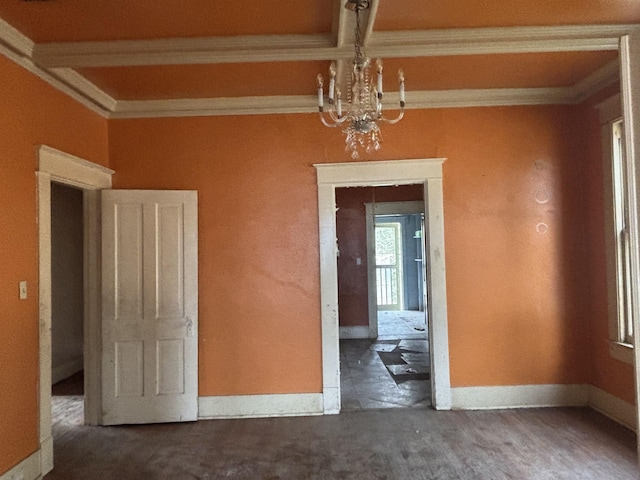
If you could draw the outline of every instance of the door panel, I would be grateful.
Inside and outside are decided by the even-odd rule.
[[[178,191],[105,190],[102,195],[103,220],[103,424],[152,423],[197,420],[197,192]]]

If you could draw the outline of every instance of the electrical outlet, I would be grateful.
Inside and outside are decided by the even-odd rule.
[[[27,293],[27,281],[20,281],[19,286],[19,298],[23,300],[23,299],[27,299],[28,294]]]

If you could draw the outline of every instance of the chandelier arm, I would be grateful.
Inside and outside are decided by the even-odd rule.
[[[401,109],[399,115],[394,119],[388,119],[383,117],[385,116],[380,115],[379,120],[379,121],[392,125],[398,123],[403,118],[404,114],[404,107],[401,107]]]
[[[323,111],[320,111],[319,114],[320,119],[324,126],[325,125],[327,127],[334,128],[339,126],[340,124],[336,122],[337,123],[331,123],[326,120],[328,119],[326,119]]]
[[[332,121],[337,125],[341,125],[347,120],[348,116],[349,118],[348,111],[346,115],[344,111],[342,117],[338,117],[333,108],[330,108],[328,111],[329,116]]]

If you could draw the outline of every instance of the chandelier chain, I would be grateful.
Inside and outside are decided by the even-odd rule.
[[[355,53],[356,59],[360,60],[364,55],[362,51],[363,48],[361,43],[360,22],[360,10],[356,8],[355,12],[356,16],[355,39]]]
[[[385,118],[382,113],[383,87],[382,77],[383,71],[382,61],[377,59],[374,73],[370,61],[366,56],[362,39],[360,11],[369,8],[369,0],[348,0],[344,7],[355,12],[355,34],[353,66],[346,91],[341,92],[337,77],[336,62],[332,62],[329,71],[328,108],[325,112],[324,103],[323,78],[321,74],[317,75],[318,95],[318,108],[321,122],[328,127],[340,127],[345,135],[345,151],[349,152],[354,160],[359,158],[359,149],[370,153],[380,150],[381,139],[380,124],[396,124],[403,118],[405,106],[404,89],[404,75],[401,69],[398,70],[398,91],[400,112],[395,119]],[[346,105],[343,101],[342,93],[346,95]]]

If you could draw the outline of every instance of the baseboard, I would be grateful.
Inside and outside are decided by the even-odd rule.
[[[277,417],[317,415],[323,415],[323,396],[320,392],[311,394],[281,394],[199,397],[199,419],[244,418]]]
[[[564,385],[553,385],[494,386],[486,387],[457,387],[451,389],[452,397],[452,409],[480,410],[487,409],[530,408],[539,407],[564,406],[588,406],[589,394],[588,386],[580,384]]]
[[[370,338],[370,331],[369,326],[347,326],[343,327],[339,327],[339,339],[366,339]]]
[[[79,356],[58,366],[52,367],[52,385],[53,385],[83,370],[84,366],[84,360],[83,356]]]
[[[41,478],[41,458],[40,451],[38,450],[27,458],[5,473],[0,475],[0,480],[35,480]]]
[[[597,387],[589,385],[589,406],[608,417],[632,430],[636,431],[636,407],[632,404],[612,395]]]

